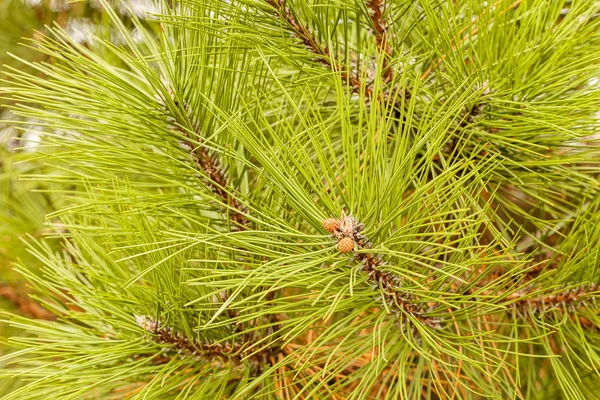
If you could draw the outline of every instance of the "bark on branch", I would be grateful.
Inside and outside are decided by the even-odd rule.
[[[189,339],[173,328],[165,325],[149,317],[137,315],[135,316],[137,324],[148,332],[153,335],[152,341],[158,344],[165,345],[164,351],[167,356],[174,357],[190,358],[196,361],[203,361],[212,362],[217,361],[235,366],[248,362],[255,370],[259,370],[262,365],[268,364],[271,356],[282,350],[280,348],[268,346],[256,351],[250,351],[250,343],[240,343],[236,342],[228,343],[205,342],[195,339]]]
[[[384,0],[371,0],[367,3],[371,10],[371,19],[374,26],[374,34],[379,52],[383,55],[382,68],[383,66],[382,76],[385,82],[389,82],[393,80],[393,71],[389,66],[389,60],[391,57],[392,52],[387,35],[387,26],[383,18]]]

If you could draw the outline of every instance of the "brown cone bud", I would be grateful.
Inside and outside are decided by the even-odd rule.
[[[331,233],[333,233],[339,228],[340,224],[339,220],[338,220],[334,218],[328,218],[322,222],[323,228],[327,231]]]
[[[338,250],[342,253],[348,253],[354,250],[355,243],[354,242],[352,238],[348,237],[343,237],[345,238],[340,239],[337,245]]]

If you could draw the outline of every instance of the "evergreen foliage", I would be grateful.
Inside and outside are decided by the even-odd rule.
[[[595,1],[500,0],[496,1],[321,0],[173,0],[156,3],[156,12],[142,19],[130,4],[97,0],[110,35],[81,44],[56,25],[29,43],[43,61],[21,60],[23,66],[5,66],[5,85],[0,91],[21,130],[42,129],[40,149],[25,162],[21,175],[56,199],[45,218],[53,234],[26,239],[28,251],[43,267],[38,274],[26,258],[14,266],[31,284],[37,300],[56,317],[43,319],[3,313],[4,322],[23,331],[5,339],[14,351],[0,358],[4,378],[21,380],[2,399],[422,399],[594,399],[600,382],[600,272],[599,117],[600,5]],[[42,170],[27,170],[28,161],[39,167],[42,153]]]

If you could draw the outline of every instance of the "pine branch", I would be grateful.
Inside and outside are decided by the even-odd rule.
[[[508,306],[507,310],[516,309],[523,317],[532,314],[544,314],[549,311],[566,312],[570,320],[577,321],[583,327],[590,330],[599,330],[600,326],[594,322],[582,315],[578,315],[576,311],[589,307],[586,301],[590,300],[594,305],[594,310],[597,310],[594,294],[597,295],[600,290],[600,284],[589,284],[571,288],[564,291],[548,295],[536,296],[534,288],[531,287],[508,296],[506,300],[516,300]]]
[[[261,365],[267,364],[272,356],[281,351],[278,347],[267,346],[246,356],[247,351],[251,346],[248,342],[240,343],[235,342],[222,344],[217,342],[209,343],[202,342],[196,339],[190,340],[173,328],[165,325],[149,317],[136,315],[136,321],[138,325],[150,333],[154,335],[153,342],[169,346],[165,351],[169,356],[176,357],[190,358],[197,361],[203,360],[210,362],[218,360],[222,362],[228,363],[233,366],[241,365],[245,361],[249,362],[256,371],[260,369]]]
[[[219,159],[213,156],[205,146],[198,146],[193,142],[188,133],[182,126],[173,122],[170,126],[185,138],[182,144],[189,151],[191,156],[195,162],[197,169],[203,173],[206,178],[204,181],[209,190],[219,197],[223,203],[229,205],[229,220],[234,223],[230,228],[240,231],[244,231],[250,226],[250,222],[246,216],[247,208],[235,197],[230,194],[233,190],[225,174],[224,169]],[[195,128],[196,137],[202,138],[197,124],[190,115],[189,105],[185,100],[181,103],[191,126]],[[176,106],[180,105],[169,84],[165,83],[166,88],[169,95]],[[232,319],[238,318],[239,314],[234,310],[227,308],[227,316]],[[225,303],[228,299],[229,295],[225,293],[221,293],[221,300]],[[167,107],[161,99],[158,100],[163,106],[165,112],[169,114]],[[235,324],[235,332],[240,332],[241,327]],[[169,116],[172,121],[176,120],[173,116]]]
[[[348,69],[332,54],[327,45],[318,42],[316,36],[307,25],[303,25],[295,16],[293,12],[285,7],[285,0],[264,0],[277,11],[275,16],[282,19],[292,28],[293,34],[308,50],[316,55],[315,60],[328,69],[334,69],[340,73],[343,82],[351,87],[354,93],[364,92],[367,99],[373,99],[375,92],[372,84],[364,85],[362,81],[357,78],[357,73]],[[388,84],[393,81],[394,75],[393,70],[389,64],[389,60],[392,54],[392,50],[389,44],[386,25],[383,19],[383,12],[384,2],[380,0],[372,0],[367,3],[371,10],[371,20],[375,27],[374,34],[378,51],[383,54],[382,68],[383,72],[382,76],[384,83]],[[383,104],[388,100],[391,94],[390,88],[386,88],[376,96]],[[401,92],[401,98],[397,102],[410,96],[410,92],[406,89]],[[375,71],[371,70],[368,75],[375,76]],[[369,68],[375,69],[376,65]]]
[[[198,169],[206,176],[205,183],[209,189],[221,199],[223,203],[228,205],[231,212],[229,216],[231,220],[235,225],[232,227],[240,231],[246,230],[250,224],[246,214],[247,208],[235,197],[229,193],[233,193],[233,189],[229,182],[224,171],[224,167],[218,158],[214,157],[205,146],[198,146],[193,142],[188,133],[178,123],[171,126],[178,131],[185,139],[183,144],[190,152],[196,163]],[[198,124],[193,122],[187,102],[183,101],[183,107],[189,120],[191,125],[195,128],[197,138],[203,137],[199,131]],[[169,86],[167,85],[168,92],[176,106],[180,105]]]
[[[247,209],[238,199],[230,194],[231,187],[224,171],[222,164],[217,159],[212,156],[206,147],[202,146],[195,146],[189,138],[183,143],[191,149],[191,153],[195,160],[199,170],[203,171],[207,175],[206,183],[210,190],[222,199],[222,201],[230,207],[230,220],[236,224],[233,227],[237,230],[242,231],[247,229],[250,223],[245,213]]]
[[[392,54],[392,51],[388,41],[387,32],[387,26],[383,19],[383,9],[385,5],[384,0],[371,0],[367,2],[372,12],[370,17],[375,28],[373,32],[374,32],[378,50],[384,54],[382,63],[383,75],[384,82],[389,82],[393,80],[393,71],[388,64]]]
[[[569,312],[570,319],[579,319],[582,326],[591,329],[596,329],[600,328],[596,324],[584,317],[572,313],[578,310],[587,308],[588,304],[586,303],[589,299],[595,305],[595,297],[600,293],[600,284],[594,283],[572,287],[568,289],[550,294],[542,294],[544,289],[532,284],[514,293],[504,296],[496,291],[484,290],[483,293],[491,297],[496,297],[510,302],[506,307],[507,311],[515,309],[522,315],[525,316],[531,313],[540,314],[553,310]],[[545,266],[541,264],[524,272],[522,276],[525,282],[532,280]],[[491,277],[482,282],[478,283],[476,286],[481,289],[502,275],[503,271],[491,273]],[[474,290],[470,289],[465,293],[475,294]]]
[[[196,146],[189,138],[188,134],[178,125],[174,125],[186,139],[183,144],[188,147],[197,164],[198,168],[205,173],[208,178],[206,181],[208,187],[227,204],[231,207],[230,220],[235,223],[234,228],[239,231],[243,231],[251,227],[251,223],[246,214],[248,209],[234,197],[230,193],[234,191],[225,175],[223,166],[218,159],[211,155],[207,148],[203,146]],[[183,107],[193,127],[199,125],[192,121],[189,110],[189,105],[184,100]],[[227,314],[230,319],[235,319],[240,317],[237,311],[227,308]],[[278,322],[283,319],[281,315],[274,314],[269,317],[270,322]],[[275,291],[270,291],[267,297],[269,304],[274,298]],[[278,331],[281,327],[278,323],[270,328],[271,333]],[[229,294],[221,293],[221,300],[225,303],[229,299]],[[239,324],[235,324],[234,332],[241,333],[241,327]],[[178,104],[172,91],[168,88],[169,93],[177,106]],[[200,138],[199,128],[196,128],[196,135]]]
[[[369,87],[365,87],[359,79],[340,62],[336,58],[330,51],[326,45],[318,42],[314,34],[309,27],[300,23],[294,15],[292,11],[286,8],[284,0],[265,0],[268,4],[276,10],[275,17],[280,18],[292,28],[294,36],[305,45],[308,50],[316,55],[316,61],[320,63],[324,66],[329,69],[335,68],[341,75],[343,82],[349,85],[354,93],[360,93],[363,89],[368,99],[373,95],[373,91]]]
[[[67,396],[184,397],[191,392],[205,398],[466,398],[524,398],[537,389],[584,399],[599,378],[593,371],[596,353],[598,283],[586,286],[582,282],[598,282],[596,221],[576,206],[579,194],[597,197],[598,150],[583,140],[597,125],[598,96],[589,79],[597,75],[597,25],[580,26],[595,5],[570,5],[564,21],[555,25],[561,5],[546,7],[540,2],[496,2],[492,7],[468,2],[398,2],[371,0],[353,4],[276,0],[254,1],[172,5],[172,15],[159,15],[162,32],[135,25],[143,40],[137,40],[116,14],[111,17],[127,43],[97,54],[94,48],[72,46],[59,31],[57,40],[39,44],[59,66],[37,65],[43,78],[13,70],[15,108],[49,133],[42,144],[61,149],[61,170],[41,177],[47,181],[78,182],[74,191],[83,190],[74,205],[58,212],[72,232],[78,250],[72,263],[48,248],[31,251],[45,266],[43,274],[29,276],[44,297],[59,292],[69,310],[69,292],[81,307],[58,323],[30,322],[26,338],[14,342],[26,351],[14,353],[29,386],[10,398],[35,398],[58,387]],[[314,229],[324,211],[345,203],[355,210],[368,210],[382,222],[376,238],[352,215],[323,221],[338,249],[355,263],[351,270],[321,268],[335,258]],[[234,144],[257,161],[246,191],[234,186],[249,166],[232,167],[210,139],[215,134],[223,147]],[[157,70],[186,80],[172,93],[161,90],[163,121],[157,125],[147,100],[158,87]],[[133,322],[130,307],[147,310],[158,305],[162,317],[136,316],[143,342],[120,331]],[[292,66],[306,62],[334,78],[325,82],[302,78]],[[114,390],[129,370],[147,384],[136,392]],[[180,193],[199,193],[190,175],[211,203],[199,215],[197,198]],[[348,295],[357,271],[368,291]],[[415,59],[398,69],[400,42]],[[213,132],[196,115],[210,115],[223,128]],[[338,87],[364,100],[348,106]],[[485,96],[485,88],[470,89],[490,79],[494,96]],[[257,63],[255,41],[269,49]],[[171,152],[179,154],[185,168],[174,168]],[[139,150],[160,148],[151,160]],[[200,333],[182,328],[206,322]],[[223,97],[205,109],[198,108],[215,96]],[[122,354],[107,337],[123,341]],[[559,288],[568,276],[578,280]],[[408,195],[414,202],[398,207]]]
[[[516,300],[509,306],[524,310],[532,310],[536,312],[541,312],[553,309],[563,309],[567,308],[571,311],[579,308],[585,306],[585,300],[590,298],[591,295],[600,291],[600,284],[591,284],[578,286],[554,294],[539,296],[534,294],[538,291],[534,287],[530,287],[507,296],[506,300]]]
[[[440,328],[439,320],[423,314],[423,305],[416,302],[414,296],[401,292],[402,282],[401,278],[396,274],[381,270],[385,263],[382,257],[366,252],[355,252],[355,250],[370,250],[373,246],[366,236],[359,233],[364,229],[364,225],[356,220],[353,216],[343,213],[340,219],[329,218],[323,221],[323,226],[337,241],[338,250],[343,253],[354,252],[354,258],[362,264],[361,271],[368,275],[368,281],[375,290],[379,289],[382,293],[381,301],[396,311],[397,316],[407,314],[426,325],[433,328]]]
[[[440,328],[439,320],[423,315],[423,305],[416,302],[414,296],[401,293],[402,279],[396,274],[381,270],[385,263],[382,257],[366,252],[356,252],[356,250],[370,250],[373,246],[366,236],[359,233],[364,229],[364,225],[356,220],[353,216],[344,213],[340,219],[329,218],[323,221],[323,226],[337,241],[338,250],[343,253],[354,252],[354,258],[362,264],[361,270],[368,275],[368,280],[374,290],[379,289],[382,293],[381,300],[397,311],[397,315],[405,313],[410,315],[424,324],[433,328]],[[572,311],[585,305],[585,300],[592,293],[600,290],[600,285],[596,284],[580,286],[561,292],[543,296],[535,296],[540,291],[532,286],[528,288],[506,296],[506,300],[511,301],[509,308],[516,308],[523,312],[530,310],[540,312],[552,309],[562,309],[566,307]],[[585,327],[595,327],[588,319],[580,321]],[[539,272],[538,267],[534,271]]]

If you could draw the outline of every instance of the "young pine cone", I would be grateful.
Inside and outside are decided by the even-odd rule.
[[[322,223],[324,229],[330,233],[334,233],[339,227],[341,222],[337,219],[333,218],[326,218]]]
[[[352,238],[348,237],[343,237],[345,238],[340,239],[337,245],[338,250],[342,253],[348,253],[354,250],[355,243],[354,242]]]

